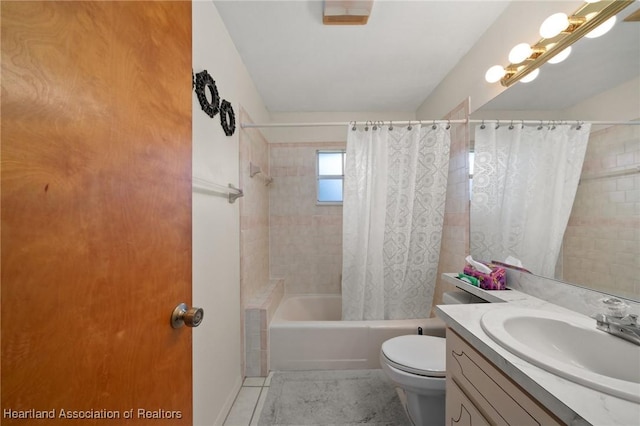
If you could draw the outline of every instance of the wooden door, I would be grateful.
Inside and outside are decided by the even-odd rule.
[[[69,424],[69,416],[83,419],[76,424],[192,424],[192,329],[171,329],[170,314],[179,302],[191,302],[191,2],[1,2],[2,63],[1,134],[1,336],[2,424]],[[54,417],[39,421],[36,417]]]

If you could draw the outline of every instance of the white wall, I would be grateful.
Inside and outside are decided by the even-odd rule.
[[[205,310],[204,322],[193,331],[193,390],[194,426],[222,424],[242,382],[241,361],[240,262],[239,246],[240,236],[238,203],[229,204],[226,198],[193,191],[193,305],[201,307]],[[206,69],[215,81],[221,99],[227,99],[235,110],[237,128],[234,135],[227,137],[221,128],[219,114],[212,119],[203,112],[195,94],[193,94],[193,175],[223,185],[230,183],[237,185],[239,180],[239,113],[241,106],[257,121],[268,122],[270,118],[256,89],[212,1],[194,1],[192,7],[193,67],[195,74]]]
[[[508,120],[513,119],[517,121],[524,117],[533,120],[577,120],[586,121],[590,120],[597,121],[626,121],[640,118],[640,77],[637,77],[618,86],[587,99],[565,110],[553,110],[539,111],[529,110],[525,111],[519,110],[489,110],[485,111],[479,110],[472,115],[472,119],[500,119]]]
[[[344,122],[355,121],[362,123],[369,121],[382,120],[386,121],[391,120],[405,121],[415,119],[415,114],[406,112],[396,112],[389,111],[385,112],[303,112],[299,113],[293,112],[271,112],[272,123],[305,123],[328,122]],[[346,142],[347,125],[335,127],[294,127],[261,129],[271,143],[329,142]],[[259,121],[254,119],[256,123]]]
[[[640,76],[610,90],[603,92],[572,107],[566,110],[566,116],[570,119],[605,121],[616,121],[635,120],[640,118]]]

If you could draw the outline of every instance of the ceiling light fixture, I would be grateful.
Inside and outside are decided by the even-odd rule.
[[[373,5],[373,0],[324,0],[323,25],[363,25],[367,24]]]
[[[522,43],[514,47],[509,54],[510,64],[502,68],[504,74],[499,80],[495,80],[498,68],[492,67],[494,73],[487,72],[484,78],[489,82],[495,82],[500,81],[503,86],[508,87],[535,71],[546,62],[557,63],[565,59],[570,54],[570,46],[577,41],[584,37],[592,38],[594,33],[599,33],[603,34],[615,24],[615,15],[634,2],[634,0],[588,1],[570,16],[560,13],[552,15],[544,21],[540,28],[542,38],[537,43],[530,45]],[[537,74],[528,81],[534,80]]]

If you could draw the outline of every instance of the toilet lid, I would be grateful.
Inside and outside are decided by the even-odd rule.
[[[432,336],[414,335],[407,335],[393,338],[383,342],[381,350],[384,355],[394,367],[407,372],[424,376],[441,377],[445,377],[446,339]]]

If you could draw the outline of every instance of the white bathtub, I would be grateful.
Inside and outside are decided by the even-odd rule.
[[[416,334],[418,327],[422,327],[425,335],[445,337],[445,324],[437,318],[406,320],[354,321],[341,321],[341,295],[295,295],[284,297],[274,315],[269,327],[270,370],[318,370],[341,369],[371,369],[380,368],[379,355],[381,344],[386,340],[399,335]]]

